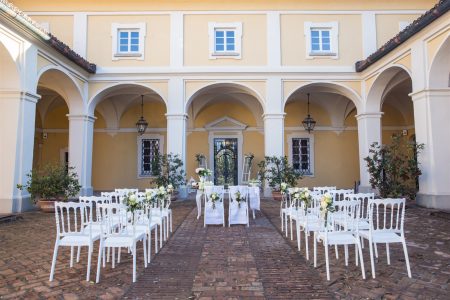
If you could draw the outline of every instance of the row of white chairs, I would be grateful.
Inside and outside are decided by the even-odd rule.
[[[378,258],[377,244],[386,243],[387,260],[388,266],[390,262],[389,243],[401,243],[403,247],[408,276],[411,277],[411,273],[404,232],[405,199],[374,199],[374,193],[363,194],[363,193],[356,194],[351,190],[332,190],[329,186],[311,192],[313,200],[306,208],[304,202],[298,203],[289,197],[290,194],[285,195],[285,203],[280,212],[283,218],[282,223],[287,237],[287,219],[290,223],[291,239],[293,239],[292,223],[295,222],[298,249],[301,250],[301,233],[304,232],[306,257],[309,261],[309,249],[308,242],[311,232],[314,237],[314,266],[317,266],[317,242],[323,242],[325,249],[327,279],[330,280],[329,268],[328,247],[334,245],[337,259],[339,258],[337,246],[344,245],[345,255],[345,264],[348,265],[348,244],[355,245],[356,266],[361,260],[361,269],[363,278],[365,278],[364,264],[362,254],[362,248],[364,248],[364,238],[369,242],[372,275],[375,279],[375,261],[374,256]],[[320,209],[320,202],[322,195],[327,192],[332,195],[335,212],[328,213],[324,220],[324,214]]]
[[[54,274],[59,246],[65,246],[70,247],[70,267],[73,267],[74,247],[78,247],[77,260],[78,263],[80,258],[80,249],[83,245],[88,247],[88,261],[86,278],[89,282],[90,274],[91,258],[93,251],[93,243],[100,240],[96,283],[100,278],[100,260],[105,268],[105,256],[110,261],[110,252],[112,248],[112,265],[114,269],[116,260],[115,249],[118,248],[117,262],[120,263],[121,247],[127,248],[129,253],[133,254],[133,282],[136,282],[136,242],[142,242],[144,249],[144,267],[151,259],[151,234],[154,233],[155,243],[155,253],[158,253],[158,228],[159,232],[160,247],[162,247],[162,241],[168,240],[168,231],[172,232],[172,213],[170,207],[170,198],[168,197],[165,201],[148,204],[143,202],[142,209],[138,210],[131,214],[123,202],[123,197],[132,193],[136,193],[138,201],[143,201],[146,193],[140,193],[136,190],[119,190],[109,193],[104,193],[100,196],[80,197],[78,202],[55,202],[55,213],[57,232],[50,276],[50,281],[54,279]]]

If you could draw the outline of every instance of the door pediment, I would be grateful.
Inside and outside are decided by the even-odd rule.
[[[227,116],[225,116],[207,124],[204,126],[206,130],[211,131],[242,131],[244,130],[249,126],[245,124]]]

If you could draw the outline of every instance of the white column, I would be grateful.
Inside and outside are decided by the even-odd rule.
[[[280,16],[280,12],[267,12],[267,38],[268,60],[268,67],[280,67],[281,63],[281,35]]]
[[[31,208],[33,204],[27,191],[21,191],[17,189],[16,184],[25,184],[27,180],[26,174],[32,170],[33,159],[35,124],[36,104],[40,96],[31,93],[18,91],[0,91],[0,104],[1,108],[0,113],[0,213],[20,212]]]
[[[93,189],[91,184],[92,172],[92,163],[93,141],[93,132],[95,117],[87,115],[67,115],[69,119],[69,164],[71,167],[75,167],[75,171],[78,175],[80,183],[82,187],[79,195],[92,195]]]
[[[375,142],[381,145],[381,120],[382,112],[376,112],[372,113],[363,113],[356,116],[358,123],[358,135],[359,147],[360,181],[361,181],[360,190],[361,192],[370,191],[372,190],[369,180],[370,180],[370,175],[367,168],[367,164],[364,158],[368,156],[370,147]]]
[[[363,43],[363,58],[366,58],[377,50],[377,41],[376,36],[377,38],[376,21],[376,16],[374,12],[362,12],[362,29],[363,37],[362,35]]]
[[[417,92],[411,94],[414,107],[414,113],[416,142],[424,144],[424,149],[421,155],[418,157],[422,174],[419,178],[419,192],[417,196],[417,203],[422,206],[446,210],[450,210],[450,120],[449,116],[450,108],[450,89],[442,89],[440,90],[424,90]]]
[[[172,12],[170,16],[170,40],[171,38],[170,45],[170,64],[171,68],[178,69],[183,66],[183,32],[184,28],[183,19],[183,13],[179,12]]]
[[[185,167],[186,135],[186,126],[187,116],[184,114],[166,114],[167,122],[167,153],[178,154],[182,160]]]
[[[274,113],[270,114],[263,114],[264,124],[264,130],[265,152],[265,156],[284,156],[284,113]]]
[[[81,56],[85,58],[87,57],[87,28],[88,22],[86,13],[78,12],[74,14],[73,39],[73,49]]]

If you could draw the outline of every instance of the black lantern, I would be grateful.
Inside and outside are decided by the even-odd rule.
[[[141,116],[136,125],[137,130],[140,135],[144,134],[148,126],[148,122],[144,119],[143,114],[143,95],[141,95]]]
[[[309,107],[310,102],[309,101],[310,94],[308,93],[307,92],[308,102],[307,106],[308,112],[307,116],[302,122],[302,123],[304,127],[308,132],[309,133],[314,130],[315,124],[316,126],[316,121],[310,116]]]

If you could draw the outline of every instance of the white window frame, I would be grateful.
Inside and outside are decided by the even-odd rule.
[[[291,166],[293,163],[293,139],[304,139],[308,138],[309,140],[310,152],[310,174],[305,174],[302,176],[309,177],[315,177],[314,159],[315,157],[314,152],[315,154],[314,147],[314,134],[309,134],[305,132],[306,133],[298,133],[290,134],[287,136],[288,140],[288,161]]]
[[[159,140],[159,152],[161,155],[164,154],[164,137],[163,135],[153,134],[142,134],[144,135],[139,135],[137,138],[137,177],[138,179],[155,177],[152,175],[147,175],[141,174],[142,162],[142,150],[141,152],[142,146],[142,141],[148,139],[155,139]]]
[[[209,59],[226,58],[241,59],[242,39],[242,22],[224,23],[219,23],[211,22],[208,23],[209,45]],[[235,51],[225,51],[215,52],[215,34],[216,30],[231,30],[235,32],[235,37],[234,35],[235,43]]]
[[[339,59],[339,44],[338,37],[339,33],[338,22],[317,23],[309,22],[304,22],[304,33],[306,41],[305,46],[306,44],[306,58],[309,59],[322,58],[326,58]],[[311,31],[315,29],[322,30],[330,30],[330,51],[312,51],[311,35]]]
[[[113,23],[112,26],[111,32],[112,42],[112,60],[130,59],[139,60],[144,60],[145,47],[146,25],[143,21],[142,23],[128,24]],[[139,31],[139,52],[120,52],[119,45],[119,41],[118,36],[120,31],[124,30]]]

